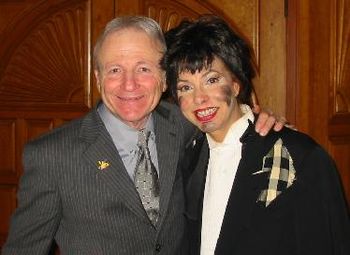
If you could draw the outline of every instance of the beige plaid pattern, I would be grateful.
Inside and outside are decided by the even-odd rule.
[[[296,178],[296,172],[293,164],[293,160],[290,155],[287,149],[283,144],[282,140],[278,139],[273,147],[263,159],[263,164],[261,170],[252,174],[254,175],[266,172],[270,173],[268,177],[267,188],[262,190],[256,202],[263,202],[266,207],[279,195],[288,188],[292,185]]]

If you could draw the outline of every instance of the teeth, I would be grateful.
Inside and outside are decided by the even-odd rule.
[[[119,97],[120,100],[127,101],[133,101],[138,100],[142,97],[140,96],[138,97]]]
[[[210,108],[202,111],[198,111],[197,114],[199,117],[204,117],[212,114],[218,109],[216,108]]]

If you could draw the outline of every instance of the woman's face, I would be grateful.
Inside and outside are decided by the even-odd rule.
[[[215,57],[211,66],[193,74],[187,71],[179,74],[177,86],[177,94],[180,107],[185,117],[191,122],[204,132],[208,133],[212,138],[218,142],[222,142],[232,124],[242,116],[242,113],[236,98],[239,93],[240,86],[235,80],[233,75],[220,58]]]

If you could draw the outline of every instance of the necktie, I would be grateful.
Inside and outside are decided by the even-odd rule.
[[[150,158],[150,155],[148,147],[148,140],[150,133],[144,130],[140,130],[138,136],[138,147],[139,147],[134,179],[135,186],[139,194],[142,203],[149,218],[153,225],[155,225],[158,219],[159,213],[159,190],[158,175],[156,170]]]

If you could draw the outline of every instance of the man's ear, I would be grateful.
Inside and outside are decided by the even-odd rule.
[[[165,92],[167,89],[167,84],[165,72],[164,71],[162,75],[163,78],[163,82],[162,87],[163,85],[162,92]]]
[[[167,86],[166,82],[163,82],[163,85],[162,92],[165,92],[167,88]]]
[[[101,91],[100,92],[101,88],[101,85],[99,71],[95,69],[94,72],[94,74],[96,81],[97,88],[100,93]]]

